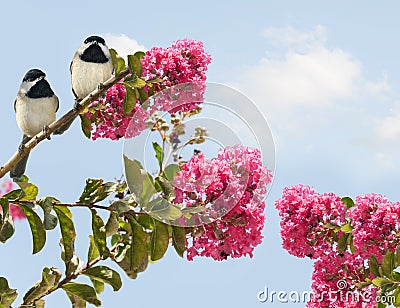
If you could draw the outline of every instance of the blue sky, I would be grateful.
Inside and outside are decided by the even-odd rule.
[[[63,2],[45,1],[25,2],[9,1],[1,6],[0,19],[2,46],[0,54],[2,60],[0,129],[3,133],[0,161],[4,162],[15,152],[21,137],[14,118],[13,102],[22,77],[28,69],[35,67],[43,69],[60,100],[59,116],[72,107],[73,97],[70,89],[69,64],[76,49],[86,37],[92,34],[104,35],[118,50],[131,46],[169,46],[172,41],[187,37],[203,41],[213,60],[208,73],[208,80],[234,86],[251,98],[268,120],[276,142],[276,166],[275,180],[267,200],[265,236],[264,243],[257,248],[253,259],[246,258],[219,263],[202,259],[189,262],[178,258],[171,248],[163,260],[152,266],[133,281],[124,278],[124,287],[115,295],[108,287],[100,296],[104,307],[154,307],[160,305],[180,307],[257,307],[265,305],[279,307],[284,304],[260,304],[255,295],[266,286],[273,290],[310,290],[312,263],[292,257],[281,248],[278,217],[273,205],[285,186],[301,183],[312,185],[319,191],[353,196],[373,191],[385,194],[392,201],[400,200],[400,193],[397,184],[399,171],[400,103],[400,85],[399,3],[395,0],[376,3],[361,1],[337,1],[333,2],[309,1],[205,1],[201,2],[67,1]],[[31,155],[28,167],[31,181],[40,186],[40,196],[53,195],[66,202],[73,201],[79,196],[86,177],[102,177],[110,180],[122,174],[122,142],[87,141],[76,122],[65,135],[42,143]],[[0,276],[7,276],[11,285],[22,293],[38,280],[43,266],[62,266],[59,261],[58,232],[51,232],[44,250],[37,255],[31,256],[31,238],[26,222],[17,222],[15,236],[6,244],[0,246]],[[89,229],[87,225],[88,213],[84,210],[76,210],[78,241],[78,254],[84,257]],[[69,307],[68,299],[61,291],[47,298],[48,306]],[[128,37],[124,40],[119,39],[121,34]]]

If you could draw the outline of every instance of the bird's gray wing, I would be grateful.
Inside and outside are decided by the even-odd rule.
[[[70,64],[70,73],[72,76],[72,71],[73,59]],[[76,99],[77,97],[78,99],[78,97],[73,88],[72,86],[72,91]]]
[[[54,96],[57,102],[56,113],[58,111],[59,107],[59,100],[57,96],[55,94]]]

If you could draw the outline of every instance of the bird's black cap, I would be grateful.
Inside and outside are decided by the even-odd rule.
[[[30,69],[25,75],[23,79],[23,82],[30,82],[35,80],[41,77],[46,77],[46,74],[42,71],[39,69]]]
[[[105,45],[105,41],[102,37],[96,36],[91,36],[87,38],[86,39],[84,42],[85,44],[93,42],[97,42],[96,43]]]

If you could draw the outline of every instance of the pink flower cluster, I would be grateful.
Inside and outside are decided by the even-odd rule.
[[[178,101],[169,99],[159,98],[156,105],[151,112],[158,110],[174,113],[180,110],[184,111],[188,111],[198,107],[203,100],[203,95],[205,88],[206,72],[211,61],[211,56],[204,51],[203,43],[199,41],[187,39],[183,39],[173,43],[171,47],[165,48],[155,47],[146,52],[146,54],[141,60],[143,70],[142,75],[148,79],[159,77],[164,81],[156,86],[158,90],[182,84],[196,84],[196,89],[182,91],[181,87],[175,96],[180,98]],[[197,93],[194,97],[190,93]]]
[[[313,295],[307,305],[307,307],[312,308],[332,307],[337,308],[375,308],[377,304],[377,289],[370,286],[360,289],[355,286],[357,282],[364,280],[360,271],[364,264],[363,259],[349,252],[345,252],[340,255],[332,253],[328,254],[314,263],[314,270],[312,276],[312,283]]]
[[[400,202],[393,203],[389,202],[384,196],[372,193],[371,194],[363,195],[356,197],[355,206],[350,209],[348,214],[352,221],[353,230],[352,232],[354,239],[354,245],[357,249],[358,253],[364,258],[369,258],[373,253],[380,262],[387,250],[395,250],[400,243],[400,238],[399,234],[400,228]]]
[[[163,85],[170,87],[171,86],[183,83],[192,82],[201,82],[206,80],[206,73],[208,64],[211,62],[211,56],[204,51],[203,43],[199,41],[187,39],[183,39],[173,43],[171,47],[166,48],[154,47],[145,53],[147,54],[141,59],[143,70],[142,75],[149,79],[159,76],[164,80]]]
[[[26,217],[23,211],[17,206],[13,204],[10,204],[10,213],[14,220],[15,219],[22,219],[26,218]],[[13,190],[13,185],[12,181],[8,180],[7,180],[0,184],[0,196],[4,195]],[[0,206],[0,212],[1,210],[1,204]]]
[[[217,158],[206,160],[201,153],[182,166],[182,170],[177,175],[174,180],[176,196],[175,202],[180,203],[187,207],[199,205],[205,206],[209,205],[207,214],[214,217],[214,221],[200,227],[200,234],[194,237],[187,250],[187,259],[192,261],[195,256],[211,257],[216,260],[224,260],[228,257],[236,258],[247,255],[251,257],[255,246],[261,243],[262,237],[261,232],[264,225],[264,213],[265,203],[264,198],[267,191],[266,186],[272,181],[272,172],[262,165],[260,150],[237,145],[220,150]]]
[[[145,121],[147,118],[148,114],[138,102],[136,106],[130,114],[124,114],[123,108],[123,104],[126,91],[124,86],[121,84],[114,84],[106,93],[106,97],[92,103],[91,107],[96,107],[93,114],[92,112],[85,113],[92,123],[92,130],[95,128],[92,134],[92,139],[95,140],[98,138],[108,138],[112,140],[117,140],[125,136],[129,125],[134,115],[137,119],[138,125],[134,127],[131,126],[129,131],[132,136],[139,135],[141,131],[145,129]]]
[[[165,48],[155,47],[148,51],[141,60],[142,68],[142,77],[149,79],[156,77],[161,78],[162,82],[153,84],[153,94],[177,85],[187,84],[173,88],[167,93],[162,93],[149,101],[149,106],[141,106],[139,100],[134,110],[129,114],[123,114],[123,103],[125,95],[125,87],[120,84],[116,84],[107,91],[106,98],[93,103],[92,107],[97,107],[94,113],[89,112],[85,115],[92,121],[92,139],[105,138],[116,140],[128,133],[127,137],[133,137],[138,135],[146,128],[145,124],[148,114],[157,111],[166,111],[172,113],[179,111],[188,111],[198,107],[203,100],[207,67],[212,58],[204,50],[203,43],[195,40],[185,39],[173,43],[171,47]],[[148,85],[142,89],[149,90]]]
[[[314,259],[319,257],[331,249],[331,245],[326,243],[326,239],[331,237],[333,231],[325,227],[326,223],[340,225],[345,222],[346,207],[340,200],[340,198],[331,193],[322,195],[315,192],[312,187],[301,185],[289,187],[284,188],[282,198],[276,201],[275,205],[279,212],[281,219],[281,234],[283,241],[283,247],[291,254],[301,258],[307,256]]]
[[[348,210],[335,194],[317,194],[310,186],[298,185],[291,187],[286,187],[283,192],[282,198],[276,201],[276,206],[280,213],[281,219],[281,233],[283,241],[283,247],[290,253],[298,257],[307,256],[316,260],[312,278],[312,285],[314,296],[313,300],[308,303],[306,307],[377,307],[376,296],[377,288],[370,285],[360,289],[357,283],[364,282],[366,277],[371,280],[375,277],[368,270],[368,260],[373,253],[380,262],[387,251],[394,251],[400,243],[399,237],[400,225],[399,221],[400,213],[400,203],[391,203],[384,196],[372,193],[367,195],[358,196],[353,207]],[[350,223],[351,232],[347,241],[351,245],[351,239],[354,246],[352,251],[349,246],[342,252],[338,251],[338,239],[344,235],[341,227]]]

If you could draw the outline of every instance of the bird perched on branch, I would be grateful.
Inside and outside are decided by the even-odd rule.
[[[23,138],[19,148],[21,154],[25,145],[33,136],[42,131],[46,131],[51,123],[55,121],[56,117],[56,112],[59,106],[59,102],[50,85],[45,78],[46,74],[42,71],[38,69],[30,69],[25,75],[20,86],[14,105],[16,116],[16,122],[23,134]],[[15,180],[19,180],[25,172],[27,162],[29,154],[28,153],[18,162],[10,172],[10,177]]]
[[[79,111],[79,102],[89,94],[104,83],[108,79],[112,76],[113,69],[113,65],[110,53],[105,41],[102,37],[96,36],[91,36],[86,38],[83,44],[78,49],[75,54],[71,63],[70,68],[72,87],[72,91],[75,97],[75,103],[74,108]],[[55,134],[61,134],[67,130],[74,120],[72,120],[56,131]]]

